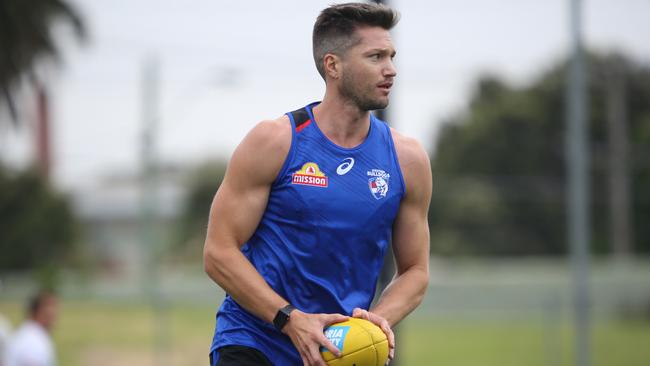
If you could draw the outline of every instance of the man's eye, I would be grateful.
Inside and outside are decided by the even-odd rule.
[[[374,54],[370,55],[370,58],[373,60],[377,60],[381,57],[380,56],[379,54]]]

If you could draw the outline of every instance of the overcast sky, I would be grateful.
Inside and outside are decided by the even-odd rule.
[[[334,1],[278,0],[274,1],[158,0],[71,0],[84,16],[90,32],[90,43],[80,48],[64,36],[64,67],[50,71],[49,81],[52,94],[53,168],[55,181],[68,190],[87,185],[112,172],[134,172],[138,169],[141,130],[142,71],[146,58],[159,59],[160,79],[160,127],[158,131],[158,148],[163,160],[187,164],[214,156],[227,157],[247,131],[262,119],[273,118],[323,97],[324,85],[316,71],[311,56],[311,29],[319,11]],[[403,16],[393,33],[398,54],[396,58],[398,73],[391,103],[391,124],[408,135],[415,136],[428,148],[432,148],[436,129],[442,119],[462,109],[475,80],[483,72],[495,73],[514,83],[527,83],[560,59],[568,50],[568,0],[476,0],[434,1],[397,0],[390,2]],[[650,0],[586,0],[584,4],[584,35],[587,46],[601,51],[618,50],[643,63],[650,63]],[[15,133],[4,129],[0,133],[0,154],[13,162],[27,161],[32,155],[29,127]]]

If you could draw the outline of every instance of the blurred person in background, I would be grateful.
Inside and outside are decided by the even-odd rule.
[[[11,325],[9,321],[0,313],[0,366],[5,366],[5,361],[7,344],[9,340],[11,329]]]
[[[427,154],[416,140],[401,135],[376,118],[370,111],[386,108],[396,71],[393,62],[395,51],[389,31],[397,22],[397,13],[384,6],[359,3],[334,5],[322,11],[314,25],[313,50],[316,67],[327,84],[323,100],[286,114],[278,119],[261,122],[249,132],[233,154],[223,182],[213,200],[204,251],[204,266],[209,276],[226,291],[227,296],[219,310],[210,357],[212,366],[277,365],[326,365],[319,351],[323,346],[337,356],[340,351],[322,334],[325,327],[353,316],[370,320],[385,332],[389,341],[389,358],[393,357],[395,344],[391,328],[418,306],[422,299],[429,279],[429,236],[427,215],[431,194],[431,171]],[[374,306],[370,308],[386,251],[391,238],[397,272]]]
[[[58,301],[56,295],[49,291],[41,291],[35,295],[29,300],[27,309],[28,315],[27,319],[18,327],[9,340],[6,351],[5,366],[52,366],[56,365],[56,359],[54,346],[50,334],[57,317],[58,309]]]

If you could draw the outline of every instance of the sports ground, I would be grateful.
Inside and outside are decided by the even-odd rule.
[[[570,281],[565,262],[516,260],[491,262],[433,262],[430,289],[421,307],[398,328],[398,348],[401,365],[490,366],[532,366],[573,365],[573,340]],[[217,292],[206,297],[200,287],[180,286],[177,278],[168,280],[177,289],[165,288],[165,300],[157,307],[151,307],[148,299],[130,295],[119,296],[118,288],[102,287],[102,293],[84,294],[70,290],[61,305],[62,314],[54,335],[61,365],[72,366],[154,365],[177,366],[206,364],[206,356],[213,330],[213,315],[221,295]],[[650,267],[643,261],[627,264],[595,263],[592,274],[592,357],[594,366],[647,366],[650,359],[650,319],[646,302],[650,293]],[[0,300],[0,311],[15,324],[22,318],[22,307],[17,297]],[[182,281],[204,281],[198,272],[187,277]],[[209,289],[213,286],[207,281],[203,284]]]

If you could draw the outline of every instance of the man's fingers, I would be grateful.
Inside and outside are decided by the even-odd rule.
[[[306,366],[318,366],[323,365],[318,361],[323,359],[320,355],[320,352],[316,351],[314,351],[314,347],[307,347],[305,350],[305,355],[304,353],[303,360],[307,360]],[[318,349],[317,346],[316,349]]]
[[[379,327],[386,334],[388,342],[389,348],[389,360],[394,359],[395,339],[394,334],[387,320],[380,316],[376,314],[360,308],[354,308],[352,315],[353,317],[367,320],[373,323]]]
[[[301,315],[291,321],[287,327],[287,333],[298,351],[304,366],[327,366],[320,352],[322,346],[338,358],[341,354],[334,344],[325,337],[324,328],[331,324],[345,321],[350,318],[341,314],[317,314],[297,313]]]
[[[299,354],[303,363],[303,366],[310,366],[313,364],[312,363],[309,356],[309,349],[303,344],[297,344],[296,346],[297,350],[298,348]]]
[[[374,313],[366,311],[368,312],[366,312],[368,315],[368,320],[369,320],[374,323],[383,328],[384,325],[388,326],[388,322],[382,317]]]
[[[394,358],[395,342],[395,338],[394,333],[386,320],[382,319],[382,320],[379,325],[383,332],[386,334],[388,342],[389,350],[389,360],[392,360]]]
[[[328,339],[327,339],[324,335],[320,341],[321,345],[324,347],[337,357],[340,357],[341,354],[339,349]]]
[[[326,326],[332,324],[341,322],[345,321],[349,319],[347,316],[339,314],[325,314],[324,319],[325,324]]]
[[[394,359],[395,349],[395,345],[394,336],[392,332],[390,332],[389,341],[389,360],[390,360]],[[392,342],[391,341],[390,339],[392,339]],[[392,343],[392,345],[390,344]]]
[[[395,348],[395,339],[394,334],[392,330],[386,321],[384,324],[382,324],[381,328],[387,336],[388,341],[390,349],[391,348]]]
[[[317,346],[309,350],[310,356],[310,362],[311,360],[313,366],[327,366],[321,355],[320,350],[320,348],[318,344],[315,345]],[[326,342],[319,342],[324,344],[322,345],[329,349],[325,343]],[[338,351],[335,346],[334,348],[330,343],[334,350]],[[335,354],[330,348],[330,352],[331,352]]]
[[[352,316],[356,318],[361,318],[363,319],[370,320],[369,317],[369,312],[366,310],[359,308],[355,308],[353,311]]]

